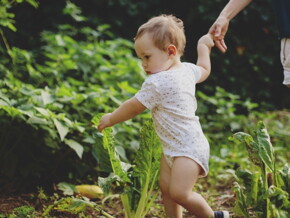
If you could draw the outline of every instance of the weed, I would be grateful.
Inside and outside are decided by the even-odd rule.
[[[35,209],[33,207],[25,205],[25,206],[18,207],[14,209],[12,214],[8,217],[11,218],[29,218],[34,217]]]

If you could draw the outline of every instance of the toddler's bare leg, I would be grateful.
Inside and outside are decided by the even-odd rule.
[[[192,191],[194,185],[197,179],[200,172],[201,168],[196,162],[189,158],[185,157],[175,157],[173,165],[171,171],[169,190],[169,194],[171,198],[177,203],[181,205],[185,208],[191,213],[199,218],[203,218],[214,217],[214,212],[202,196]]]
[[[159,181],[160,187],[162,194],[163,201],[167,217],[174,218],[181,218],[182,216],[182,207],[178,204],[170,197],[169,192],[169,185],[171,174],[171,170],[166,161],[165,157],[163,156],[162,155],[160,173],[160,177]]]

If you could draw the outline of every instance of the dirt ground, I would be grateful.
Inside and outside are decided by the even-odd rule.
[[[8,214],[12,213],[14,209],[23,206],[29,206],[35,208],[35,217],[42,217],[44,210],[49,206],[54,204],[55,200],[52,196],[45,199],[38,194],[40,193],[17,193],[19,194],[1,195],[0,193],[0,218],[8,217]],[[98,210],[88,207],[80,214],[75,215],[66,211],[61,211],[52,209],[47,217],[70,218],[79,217],[107,217],[103,214],[105,213],[117,218],[124,218],[123,212],[122,205],[120,198],[116,195],[110,197],[106,199],[90,200],[98,206]],[[222,197],[215,197],[214,202],[216,203],[213,207],[214,210],[226,210],[230,211],[230,214],[233,215],[232,210],[234,203],[234,196],[231,190],[226,190],[227,193],[223,193]],[[147,217],[164,217],[164,211],[162,201],[160,195],[156,201],[154,205],[151,209]],[[189,218],[194,217],[189,214],[185,210],[184,215],[185,218]],[[65,197],[63,196],[58,196],[58,198]],[[204,196],[206,198],[210,196]]]

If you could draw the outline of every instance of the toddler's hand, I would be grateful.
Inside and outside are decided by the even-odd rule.
[[[209,34],[204,35],[199,39],[198,44],[199,45],[203,44],[209,48],[210,50],[214,45],[213,37],[212,35],[208,33]]]
[[[102,132],[102,131],[104,128],[112,126],[112,124],[110,120],[111,113],[107,113],[109,114],[106,114],[100,119],[98,127],[97,127],[100,132]]]

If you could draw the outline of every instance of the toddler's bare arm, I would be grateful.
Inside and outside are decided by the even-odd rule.
[[[211,71],[211,66],[210,55],[211,49],[214,45],[213,38],[210,34],[206,34],[199,39],[197,47],[198,57],[196,65],[199,66],[202,72],[201,78],[199,79],[198,83],[202,82],[207,79]]]
[[[130,119],[134,117],[142,112],[147,108],[142,104],[134,97],[130,99],[121,104],[114,112],[104,115],[101,119],[98,126],[98,129],[101,133],[104,128],[112,126],[116,124]]]

